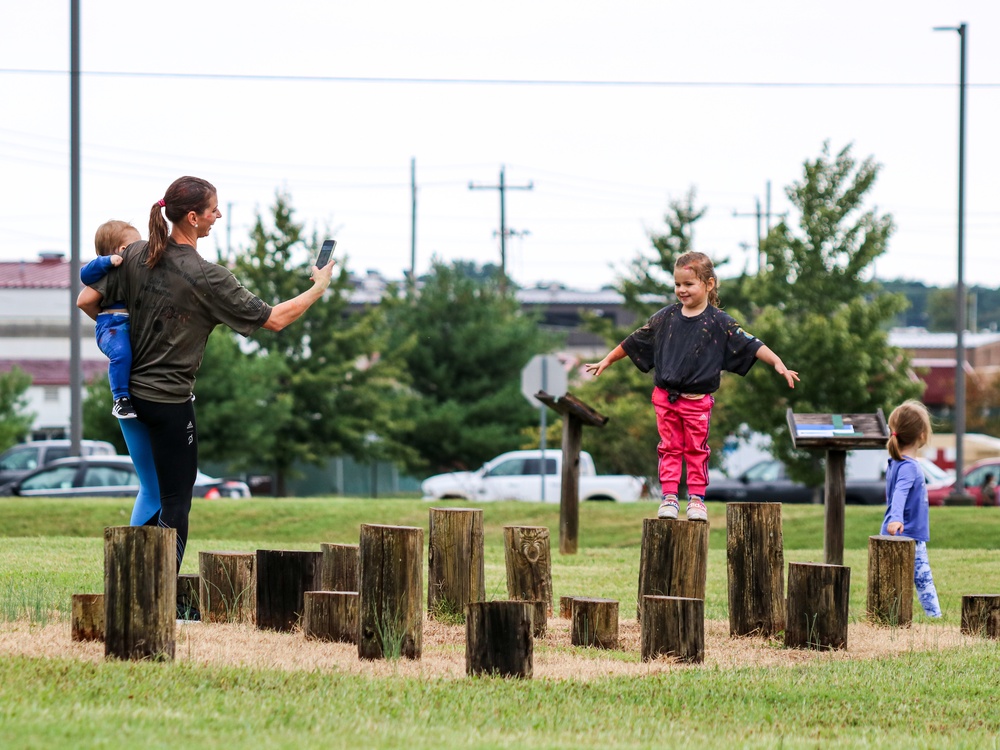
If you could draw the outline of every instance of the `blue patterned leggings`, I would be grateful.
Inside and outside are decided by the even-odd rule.
[[[915,550],[914,581],[919,600],[927,616],[937,618],[942,616],[937,594],[930,567],[927,553],[926,542],[916,541]]]

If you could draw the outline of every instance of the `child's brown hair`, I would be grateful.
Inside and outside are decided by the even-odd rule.
[[[721,308],[721,303],[718,293],[719,282],[711,259],[705,254],[692,251],[680,255],[675,262],[674,270],[682,268],[690,268],[699,280],[703,282],[708,289],[708,302],[715,307]]]
[[[121,246],[126,243],[130,234],[134,233],[138,234],[138,230],[130,223],[118,220],[109,220],[99,227],[95,235],[95,248],[97,256],[106,256],[116,253]]]
[[[891,433],[886,447],[894,460],[902,460],[902,448],[914,445],[918,447],[925,445],[932,435],[932,427],[930,417],[926,407],[923,403],[912,399],[906,401],[895,408],[889,417],[888,423]]]

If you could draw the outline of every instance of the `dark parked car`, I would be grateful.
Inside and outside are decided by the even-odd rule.
[[[77,457],[61,459],[30,473],[21,479],[0,487],[0,495],[48,497],[135,497],[139,488],[139,482],[130,456],[103,456]],[[247,485],[240,481],[217,479],[198,472],[194,489],[194,496],[209,499],[224,497],[250,497],[250,491]]]
[[[737,502],[813,503],[813,489],[788,477],[785,465],[779,460],[766,460],[755,464],[734,479],[727,479],[711,482],[708,487],[705,500],[710,501]],[[885,479],[873,478],[869,480],[846,479],[845,500],[848,504],[880,505],[885,503]]]
[[[979,460],[965,467],[964,474],[964,481],[966,490],[975,500],[975,505],[997,505],[997,500],[992,498],[992,502],[984,502],[982,494],[982,487],[987,475],[991,474],[994,481],[1000,480],[1000,457]],[[947,481],[928,486],[928,499],[929,505],[936,506],[944,505],[948,496],[955,490],[955,482],[953,477],[951,481]]]
[[[71,455],[71,441],[67,439],[30,441],[12,446],[0,455],[0,486],[21,478],[36,469],[57,460]],[[80,455],[116,455],[116,448],[109,442],[93,440],[80,440]]]

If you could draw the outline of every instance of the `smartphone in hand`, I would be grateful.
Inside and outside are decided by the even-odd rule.
[[[317,268],[321,269],[328,265],[333,252],[336,246],[336,240],[328,239],[323,242],[322,246],[315,265]]]

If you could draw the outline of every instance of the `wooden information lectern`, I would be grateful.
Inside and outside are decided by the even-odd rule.
[[[578,546],[579,504],[579,458],[582,441],[582,426],[604,427],[609,419],[578,399],[568,392],[560,397],[555,397],[543,391],[538,391],[534,397],[563,416],[562,467],[560,509],[560,553],[565,554],[576,554]]]
[[[843,560],[846,484],[846,455],[848,450],[885,449],[890,432],[881,408],[874,414],[793,414],[790,407],[787,412],[787,419],[793,446],[797,449],[824,449],[826,453],[824,563],[834,565],[843,565]]]

